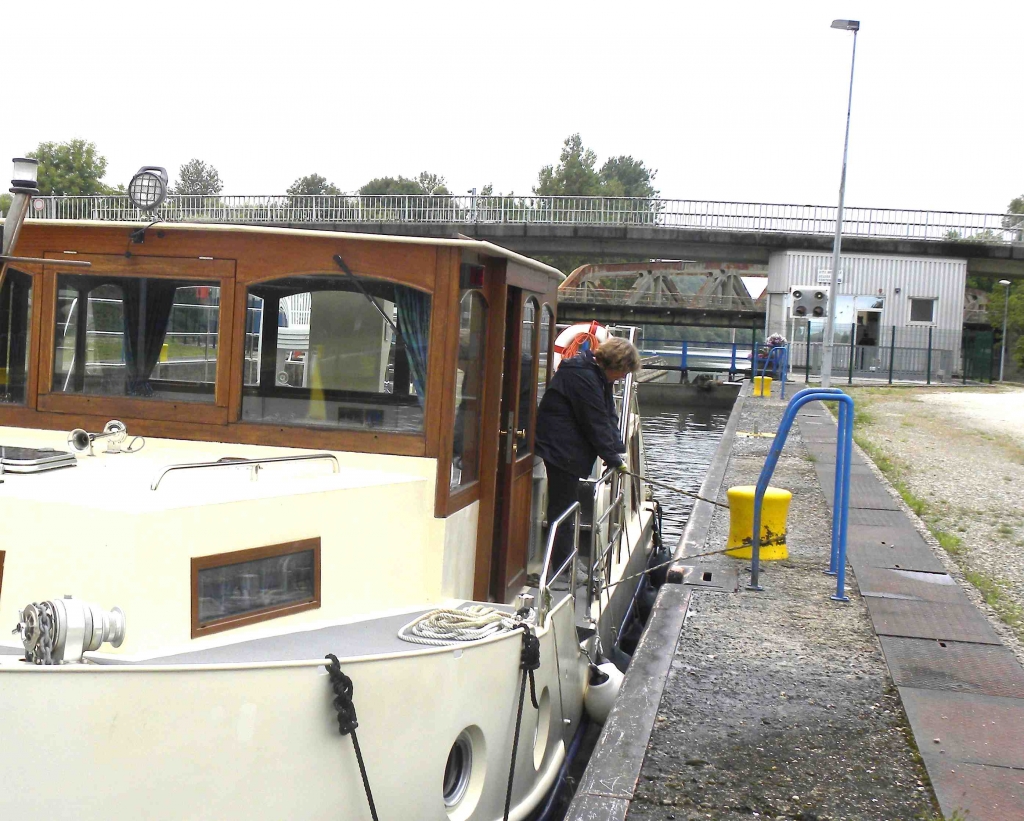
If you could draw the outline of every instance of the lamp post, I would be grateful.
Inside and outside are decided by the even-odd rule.
[[[1004,286],[1005,290],[1004,297],[1004,315],[1002,328],[1001,351],[1000,357],[999,380],[1001,383],[1004,379],[1004,369],[1006,344],[1007,322],[1008,311],[1009,289],[1011,284],[1009,280],[1000,280],[999,284]]]
[[[39,193],[37,188],[38,170],[38,161],[30,158],[14,158],[10,192],[14,195],[5,219],[2,245],[0,245],[0,288],[3,283],[11,256],[14,250],[17,239],[29,210],[31,196]]]
[[[833,355],[835,316],[838,297],[837,290],[841,245],[841,238],[849,135],[850,113],[852,105],[852,96],[857,34],[860,24],[858,20],[833,20],[831,28],[853,32],[853,55],[851,61],[851,68],[846,126],[841,179],[838,204],[829,294],[827,318],[824,338],[821,374],[821,388],[830,388]]]

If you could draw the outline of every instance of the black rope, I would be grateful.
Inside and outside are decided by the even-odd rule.
[[[515,768],[525,697],[527,678],[529,679],[532,705],[536,709],[540,709],[536,696],[534,672],[540,667],[540,641],[532,632],[528,624],[522,622],[516,626],[523,629],[523,636],[520,667],[522,673],[517,715],[504,810],[503,821],[508,821],[510,808]]]
[[[354,688],[352,680],[342,672],[338,658],[333,654],[327,654],[326,658],[331,662],[327,669],[332,689],[335,695],[333,705],[336,711],[340,735],[351,735],[356,756],[366,796],[373,821],[379,821],[375,807],[356,732],[358,721],[352,697]]]

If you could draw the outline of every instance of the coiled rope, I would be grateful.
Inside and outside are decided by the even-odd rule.
[[[444,646],[459,642],[470,642],[516,629],[517,623],[513,615],[482,605],[472,605],[463,609],[453,609],[443,608],[430,611],[399,630],[398,637],[407,642],[436,646]]]
[[[340,735],[351,735],[359,769],[369,807],[373,821],[378,821],[378,818],[356,731],[358,722],[352,697],[354,688],[352,680],[342,672],[338,658],[333,654],[327,654],[326,658],[331,662],[327,667],[330,683],[335,696],[332,703],[336,711]]]

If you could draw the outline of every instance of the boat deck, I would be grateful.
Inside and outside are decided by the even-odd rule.
[[[289,496],[305,493],[352,489],[424,481],[426,476],[407,471],[415,460],[376,456],[378,466],[367,470],[353,454],[337,453],[341,463],[336,474],[331,459],[278,463],[262,466],[255,482],[251,467],[239,465],[175,471],[164,475],[156,491],[150,487],[167,466],[232,459],[252,459],[307,455],[314,451],[287,448],[148,438],[139,453],[105,454],[103,439],[95,443],[96,456],[78,455],[76,465],[31,474],[5,473],[2,492],[5,497],[41,502],[52,502],[119,513],[137,514],[177,508]],[[9,447],[50,448],[68,452],[67,432],[31,429],[0,427],[0,444]],[[133,441],[130,432],[126,444]]]

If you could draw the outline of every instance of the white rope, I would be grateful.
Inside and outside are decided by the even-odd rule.
[[[444,646],[460,642],[474,641],[514,629],[516,622],[512,615],[483,605],[472,605],[462,609],[453,609],[443,608],[430,611],[404,626],[398,632],[398,636],[401,640],[414,643],[437,646]]]

